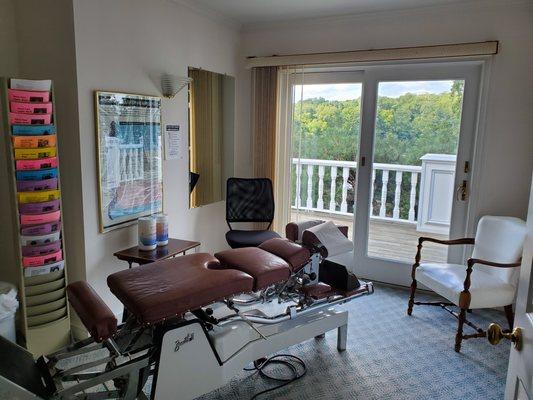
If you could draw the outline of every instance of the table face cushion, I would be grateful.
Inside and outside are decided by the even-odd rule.
[[[130,312],[136,316],[140,323],[153,324],[175,316],[179,316],[190,310],[195,310],[212,303],[234,295],[252,291],[254,280],[250,275],[235,269],[220,269],[220,262],[211,255],[203,253],[196,253],[144,265],[112,274],[107,279],[108,285],[112,292],[124,305]]]
[[[215,256],[220,262],[222,268],[238,270],[243,272],[253,277],[254,281],[253,291],[261,290],[275,283],[286,280],[291,276],[291,267],[285,260],[277,256],[262,249],[254,247],[247,248],[241,248],[222,251],[215,254]]]

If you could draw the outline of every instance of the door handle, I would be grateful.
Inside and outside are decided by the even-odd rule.
[[[510,340],[513,343],[516,350],[520,351],[522,347],[522,330],[520,327],[516,327],[510,332],[504,332],[500,326],[496,323],[491,323],[487,331],[487,338],[489,342],[493,345],[497,345],[501,340],[503,338]]]
[[[462,201],[466,201],[468,197],[468,190],[467,181],[465,180],[463,180],[461,184],[457,187],[456,192],[456,199]]]

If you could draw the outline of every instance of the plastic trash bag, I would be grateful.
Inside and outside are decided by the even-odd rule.
[[[19,304],[17,297],[17,289],[13,285],[6,282],[0,282],[0,321],[12,316],[15,314],[18,308]]]

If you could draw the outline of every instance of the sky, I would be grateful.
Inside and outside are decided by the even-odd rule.
[[[379,84],[379,95],[396,98],[407,93],[423,94],[428,93],[437,94],[449,91],[454,81],[421,81],[399,82],[383,82]],[[356,84],[326,84],[304,85],[303,96],[304,99],[323,97],[327,100],[346,100],[360,98],[362,85],[358,83]],[[296,84],[295,91],[295,100],[298,101],[301,97],[301,86]]]

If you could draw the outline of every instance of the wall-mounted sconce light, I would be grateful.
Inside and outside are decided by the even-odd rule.
[[[167,98],[170,99],[174,98],[177,93],[189,84],[192,80],[191,78],[174,75],[166,73],[163,73],[160,80],[162,95]]]

